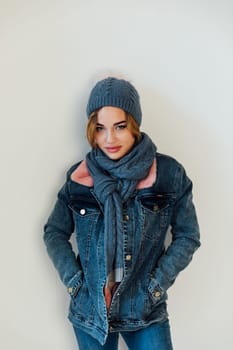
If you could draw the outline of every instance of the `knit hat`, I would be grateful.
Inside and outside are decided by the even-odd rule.
[[[112,77],[109,77],[98,82],[91,91],[86,110],[88,118],[92,112],[105,106],[111,106],[120,108],[129,113],[135,120],[140,127],[142,115],[140,104],[140,99],[139,95],[137,91],[131,83],[125,80]]]

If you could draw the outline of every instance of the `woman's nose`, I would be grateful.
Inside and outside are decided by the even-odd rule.
[[[115,137],[114,131],[111,130],[107,131],[107,133],[106,138],[108,143],[112,143],[114,141]]]

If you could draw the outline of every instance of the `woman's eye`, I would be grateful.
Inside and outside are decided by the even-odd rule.
[[[118,125],[117,128],[118,130],[122,130],[126,128],[128,126],[125,124],[120,124],[122,125]]]
[[[99,132],[103,130],[103,127],[100,126],[96,126],[96,131]]]

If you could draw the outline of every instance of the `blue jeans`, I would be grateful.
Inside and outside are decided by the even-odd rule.
[[[147,327],[137,331],[124,331],[120,333],[126,344],[129,350],[173,350],[171,339],[169,321],[165,322],[160,324],[153,324]],[[119,333],[110,333],[105,344],[102,346],[99,342],[89,335],[78,328],[74,328],[75,333],[79,346],[79,350],[118,350],[118,343]]]

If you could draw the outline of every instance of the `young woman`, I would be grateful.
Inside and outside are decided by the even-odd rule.
[[[189,264],[195,251],[200,245],[198,223],[192,199],[192,183],[181,164],[171,157],[158,153],[150,137],[139,129],[142,116],[138,92],[130,82],[112,77],[108,77],[95,85],[91,92],[87,106],[88,123],[87,128],[87,138],[92,148],[83,161],[76,164],[68,171],[66,182],[59,192],[57,201],[45,227],[44,240],[49,254],[71,297],[69,318],[73,325],[80,350],[110,349],[114,350],[118,348],[118,338],[120,333],[130,350],[171,350],[172,346],[167,309],[167,290],[174,282],[179,272]],[[75,254],[69,241],[73,231],[77,238],[78,254]],[[165,248],[165,239],[170,226],[173,241]]]

